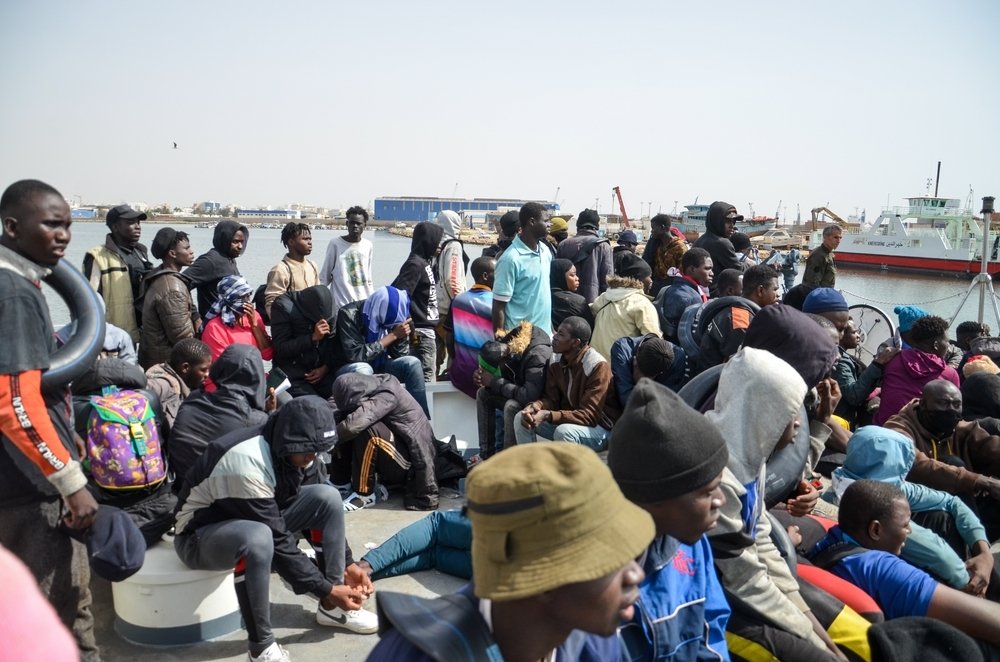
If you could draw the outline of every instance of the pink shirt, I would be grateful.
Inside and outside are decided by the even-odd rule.
[[[258,346],[253,334],[247,316],[241,316],[232,327],[226,326],[219,317],[212,318],[205,326],[203,330],[201,340],[210,347],[213,363],[228,346],[235,344],[245,344],[259,347],[263,360],[271,360],[273,356],[273,347],[262,349]],[[263,330],[264,326],[263,321],[259,313],[255,311],[255,324]]]

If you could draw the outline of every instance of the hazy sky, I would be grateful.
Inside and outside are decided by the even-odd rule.
[[[0,146],[0,187],[25,177],[39,178],[88,203],[134,201],[186,205],[208,199],[247,206],[298,203],[342,207],[387,195],[452,196],[489,197],[553,198],[574,213],[600,199],[601,212],[609,211],[612,185],[621,185],[630,214],[715,198],[771,215],[781,199],[789,217],[826,203],[844,215],[922,194],[940,159],[942,196],[1000,195],[1000,35],[1000,2],[953,0],[802,2],[657,1],[641,2],[332,2],[145,2],[5,0],[0,4]]]

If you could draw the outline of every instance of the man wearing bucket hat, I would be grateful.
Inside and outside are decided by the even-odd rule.
[[[615,633],[621,621],[632,619],[643,571],[635,560],[653,538],[654,527],[649,514],[626,500],[598,456],[587,448],[566,444],[535,444],[511,448],[475,468],[467,478],[468,513],[472,526],[473,583],[456,594],[430,600],[402,594],[382,594],[378,601],[383,638],[369,657],[369,661],[476,660],[619,660],[621,647]]]

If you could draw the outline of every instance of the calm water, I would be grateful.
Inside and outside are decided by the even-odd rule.
[[[866,303],[877,307],[891,314],[893,306],[901,304],[917,304],[934,314],[950,319],[969,286],[969,281],[948,276],[936,277],[906,275],[876,271],[840,269],[838,273],[837,287],[842,289],[851,304]],[[246,253],[238,261],[241,272],[253,286],[263,283],[270,268],[278,262],[285,252],[280,242],[280,229],[252,229]],[[368,230],[365,235],[374,242],[374,279],[376,287],[391,283],[409,252],[409,238]],[[73,227],[73,239],[65,257],[79,268],[88,249],[103,243],[107,230],[105,225],[96,223],[76,223]],[[178,224],[191,236],[192,245],[197,256],[210,249],[214,230]],[[328,242],[342,230],[320,230],[313,233],[313,252],[311,258],[321,267]],[[68,310],[59,298],[48,290],[53,322],[57,327],[69,321]],[[962,309],[957,321],[976,318],[979,295],[974,292]],[[143,243],[148,244],[164,224],[143,224]],[[996,332],[998,327],[987,300],[986,320]],[[469,246],[467,251],[472,259],[480,254],[481,247]]]

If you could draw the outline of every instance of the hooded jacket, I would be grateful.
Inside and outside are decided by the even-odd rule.
[[[940,467],[925,460],[916,462],[910,475],[910,480],[950,492],[968,491],[955,484],[954,478],[958,478],[963,485],[969,480],[974,481],[981,474],[1000,477],[1000,436],[991,435],[975,421],[959,421],[951,435],[944,439],[938,439],[926,429],[920,420],[920,398],[911,401],[885,423],[884,427],[897,431],[911,439],[917,450],[934,460],[948,455],[960,458],[967,469],[960,469],[949,464]]]
[[[608,280],[608,289],[589,305],[594,319],[591,346],[606,359],[610,360],[612,344],[620,338],[651,334],[662,335],[657,312],[650,298],[645,294],[643,283],[633,278],[617,276],[611,276]]]
[[[379,340],[366,343],[366,330],[362,316],[365,299],[347,304],[340,309],[337,316],[333,366],[339,368],[350,363],[373,363],[383,355],[391,359],[409,355],[409,340],[404,338],[391,344],[388,349],[384,348]]]
[[[242,231],[244,236],[244,254],[249,241],[249,232],[246,226],[231,220],[223,220],[216,225],[213,237],[213,248],[196,259],[194,263],[182,273],[187,280],[189,289],[198,289],[197,301],[199,314],[203,320],[218,297],[217,284],[224,277],[230,275],[241,275],[236,263],[236,258],[229,255],[230,245],[236,232]]]
[[[443,229],[443,235],[440,254],[437,259],[437,301],[439,316],[442,320],[448,313],[453,299],[469,289],[466,275],[470,257],[465,253],[463,242],[458,239],[461,226],[461,218],[455,211],[443,210],[437,215],[435,223]]]
[[[439,311],[437,297],[437,282],[434,268],[432,263],[444,233],[442,227],[433,223],[420,222],[414,228],[411,244],[411,251],[391,285],[408,293],[411,300],[411,316],[415,327],[424,328],[434,328],[439,320]]]
[[[225,350],[211,367],[209,377],[218,386],[215,392],[198,391],[190,396],[179,408],[170,437],[168,448],[169,459],[179,483],[209,443],[234,430],[261,425],[268,418],[265,412],[266,386],[264,368],[260,353],[255,347],[247,345],[232,345]]]
[[[608,278],[613,275],[613,250],[608,239],[599,237],[596,230],[586,226],[577,230],[578,234],[565,240],[559,244],[556,257],[570,260],[576,265],[580,282],[578,293],[585,298],[588,303],[594,302],[600,294],[608,288]]]
[[[527,320],[520,323],[521,332],[509,343],[511,354],[501,369],[501,376],[493,380],[488,388],[491,394],[501,397],[505,400],[516,400],[522,407],[542,397],[545,386],[546,368],[552,356],[551,338],[542,328],[532,326]]]
[[[195,328],[194,323],[198,315],[185,279],[179,272],[166,268],[161,265],[146,275],[143,284],[143,296],[141,340],[138,349],[139,363],[147,370],[154,365],[168,360],[172,347],[181,340],[195,337]]]
[[[433,431],[420,406],[395,377],[388,375],[366,375],[358,373],[348,373],[336,379],[333,386],[333,399],[338,410],[338,442],[348,442],[379,421],[387,426],[393,435],[392,442],[406,454],[411,466],[412,474],[406,486],[406,501],[426,505],[436,504],[438,493],[434,460],[436,454]]]
[[[305,374],[322,365],[332,366],[336,343],[331,333],[317,343],[312,340],[313,328],[318,321],[326,319],[334,329],[334,322],[331,318],[332,312],[332,294],[325,285],[316,285],[300,291],[291,291],[279,296],[272,304],[271,330],[274,353],[274,364],[292,380],[302,380]]]
[[[726,498],[716,527],[708,532],[720,579],[734,609],[745,608],[757,619],[811,641],[825,651],[825,646],[814,632],[811,623],[804,613],[809,608],[800,593],[798,583],[770,538],[771,525],[764,513],[765,464],[786,428],[799,411],[807,390],[805,383],[792,366],[766,351],[744,347],[726,363],[720,375],[714,410],[705,414],[727,440],[729,460],[720,486]]]
[[[715,291],[715,286],[722,271],[731,268],[743,272],[745,264],[739,261],[731,241],[725,237],[725,220],[730,210],[734,209],[734,206],[725,202],[717,201],[712,203],[706,215],[706,231],[694,242],[693,247],[702,248],[708,251],[713,261],[713,283],[711,287],[714,297]]]
[[[884,366],[879,409],[872,418],[875,425],[883,425],[889,418],[897,413],[912,399],[921,397],[924,386],[935,379],[945,379],[960,387],[960,382],[957,372],[938,356],[915,348],[904,349]]]
[[[823,496],[824,500],[837,505],[848,486],[855,481],[865,479],[890,483],[900,488],[907,500],[913,513],[932,511],[945,511],[953,518],[956,529],[968,547],[973,547],[978,542],[987,540],[985,530],[978,518],[958,497],[905,480],[917,456],[912,441],[901,434],[878,426],[864,426],[852,436],[843,465],[833,471],[831,488]],[[911,521],[911,532],[900,555],[904,560],[935,575],[953,588],[960,589],[969,583],[969,574],[963,561],[947,543],[934,532]]]
[[[664,337],[674,343],[680,342],[678,329],[681,317],[685,309],[692,305],[700,305],[704,303],[702,292],[694,282],[682,276],[675,276],[667,287],[660,290],[654,303],[659,315]]]
[[[272,566],[297,594],[309,593],[320,598],[327,596],[334,584],[298,549],[295,534],[288,530],[281,512],[298,493],[307,470],[291,466],[284,458],[293,453],[319,453],[329,451],[336,441],[334,414],[323,400],[312,395],[294,399],[264,421],[252,426],[237,429],[211,442],[187,475],[189,479],[179,494],[176,527],[177,536],[191,535],[203,526],[234,519],[259,522],[268,526],[271,531],[274,548]],[[353,562],[351,551],[345,542],[346,566]]]

